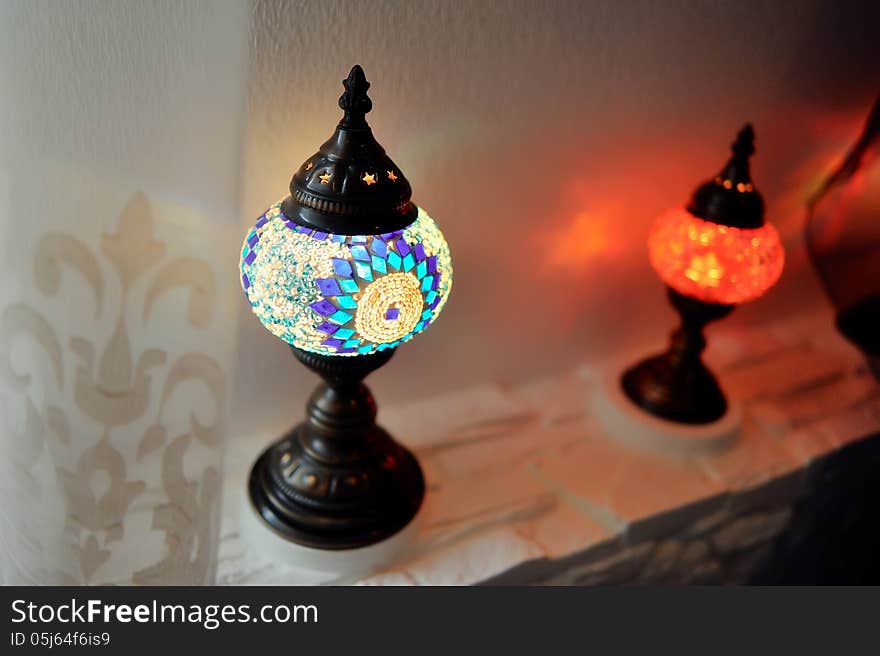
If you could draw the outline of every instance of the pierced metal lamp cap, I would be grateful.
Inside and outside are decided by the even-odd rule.
[[[706,182],[696,189],[687,207],[688,211],[695,216],[714,223],[738,228],[751,229],[758,228],[764,225],[764,203],[761,195],[755,188],[750,175],[750,158],[755,152],[754,142],[755,134],[751,124],[747,123],[740,131],[732,145],[732,155],[720,173],[712,180]]]
[[[291,195],[282,203],[282,211],[287,218],[301,225],[331,233],[349,235],[374,235],[403,229],[415,220],[418,210],[411,201],[411,186],[399,168],[375,139],[365,117],[373,107],[367,92],[370,86],[360,65],[355,65],[343,83],[345,90],[339,100],[339,107],[345,112],[334,133],[315,154],[304,162],[295,173],[290,184]]]

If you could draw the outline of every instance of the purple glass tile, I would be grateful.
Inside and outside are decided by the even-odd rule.
[[[310,306],[314,311],[323,316],[328,316],[334,313],[337,309],[334,305],[325,299],[314,303],[313,302]]]
[[[317,240],[322,241],[326,239],[328,235],[328,233],[319,231],[315,231],[312,237]]]
[[[440,275],[438,274],[433,277],[433,281],[431,287],[431,289],[435,291],[439,288],[440,280]]]
[[[315,279],[316,284],[324,296],[337,296],[343,294],[336,280],[332,278],[323,278],[321,279]]]
[[[243,286],[245,290],[249,288],[250,286],[250,282],[248,277],[246,274],[242,274],[242,280]]]
[[[336,353],[341,354],[351,353],[355,351],[355,349],[353,348],[344,348],[340,349],[337,349]]]
[[[401,238],[395,242],[396,249],[398,253],[401,257],[404,257],[410,253],[410,247],[405,240]]]
[[[436,308],[439,304],[441,300],[440,296],[438,295],[434,300],[432,303],[430,303],[428,307],[432,310]]]
[[[385,320],[394,320],[398,319],[400,311],[398,308],[391,307],[386,311]]]
[[[373,253],[382,258],[386,257],[387,251],[387,244],[380,238],[377,237],[372,240],[371,249]]]
[[[312,230],[304,226],[296,226],[295,230],[298,232],[309,235],[310,233],[311,235]]]
[[[339,326],[330,323],[324,320],[318,327],[317,325],[317,330],[328,334],[333,334],[338,330]]]
[[[351,263],[347,260],[338,258],[334,258],[332,260],[335,273],[341,277],[351,277],[353,272],[352,271]]]
[[[254,233],[248,238],[247,242],[252,248],[259,240],[259,235],[255,233]]]
[[[344,342],[341,340],[334,338],[328,338],[322,342],[322,345],[336,348],[341,347]]]
[[[437,256],[432,256],[428,258],[427,263],[428,273],[432,274],[437,272]]]
[[[286,221],[285,222],[285,227],[291,230],[297,231],[299,232],[303,232],[303,230],[300,230],[296,223],[288,220]]]
[[[413,249],[415,256],[417,262],[422,262],[426,257],[424,247],[422,243],[417,243]]]
[[[263,216],[256,222],[255,226],[256,228],[260,228],[265,225],[268,221],[268,219],[264,216]]]
[[[250,251],[246,257],[244,259],[245,263],[249,265],[252,264],[255,259],[256,256],[254,251]]]

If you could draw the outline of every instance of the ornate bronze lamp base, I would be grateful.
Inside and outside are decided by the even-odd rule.
[[[727,401],[715,377],[702,361],[701,355],[706,345],[703,329],[705,325],[730,313],[735,306],[705,303],[682,295],[670,288],[668,294],[671,303],[681,316],[681,326],[672,333],[669,349],[662,354],[646,359],[625,372],[621,380],[622,388],[629,399],[648,412],[664,419],[687,424],[706,424],[720,419],[727,411]]]
[[[375,423],[377,410],[373,396],[362,381],[368,374],[386,363],[394,353],[393,349],[356,357],[323,356],[292,348],[294,355],[305,365],[323,378],[324,383],[315,390],[307,405],[307,419],[262,453],[251,470],[249,488],[251,502],[265,522],[287,539],[308,547],[332,550],[360,548],[383,540],[399,531],[411,521],[421,506],[424,494],[424,478],[416,458]]]

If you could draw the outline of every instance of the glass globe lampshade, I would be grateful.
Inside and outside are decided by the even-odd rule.
[[[376,423],[376,403],[362,379],[389,360],[397,348],[433,323],[447,302],[453,280],[449,248],[434,219],[411,201],[412,189],[403,173],[374,138],[365,116],[372,108],[368,83],[360,66],[354,66],[346,80],[339,105],[345,113],[332,136],[294,172],[288,196],[265,211],[246,234],[240,257],[241,285],[255,315],[270,332],[288,344],[297,359],[324,379],[308,402],[306,419],[263,452],[251,470],[248,493],[255,512],[279,535],[302,546],[326,551],[361,548],[388,538],[408,524],[419,509],[424,495],[424,479],[416,458]]]
[[[652,266],[667,287],[670,301],[682,318],[681,327],[673,333],[669,348],[665,353],[644,360],[624,373],[620,383],[629,399],[645,410],[663,419],[688,424],[705,424],[719,420],[727,411],[727,402],[716,379],[701,360],[706,343],[702,330],[707,323],[725,317],[736,305],[758,298],[777,282],[783,269],[784,253],[780,238],[774,227],[764,221],[764,204],[751,179],[748,160],[754,152],[754,133],[751,125],[745,125],[732,145],[732,156],[719,174],[696,189],[688,207],[670,210],[655,222],[648,239],[649,258]]]
[[[452,281],[452,268],[448,245],[433,219],[419,207],[414,222],[402,229],[375,235],[332,234],[296,223],[285,216],[279,202],[267,210],[246,235],[240,261],[242,286],[255,314],[268,330],[292,346],[313,353],[332,356],[361,356],[394,348],[424,330],[436,319],[448,298]]]
[[[663,282],[682,295],[708,303],[735,305],[756,299],[776,283],[783,269],[784,253],[778,232],[771,224],[749,229],[717,224],[695,216],[685,209],[672,209],[659,218],[653,226],[648,240],[650,263]]]

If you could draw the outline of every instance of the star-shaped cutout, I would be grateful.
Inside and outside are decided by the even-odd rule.
[[[387,170],[387,178],[393,182],[397,180],[398,176],[395,175],[393,171],[389,170],[388,172]]]
[[[368,186],[376,183],[375,174],[369,173],[365,173],[362,179]]]
[[[313,164],[312,162],[308,162],[305,168],[305,171],[308,171],[312,169],[313,168]]]
[[[329,171],[325,171],[322,175],[319,176],[321,183],[325,184],[329,184],[330,178],[331,180],[331,175]]]

